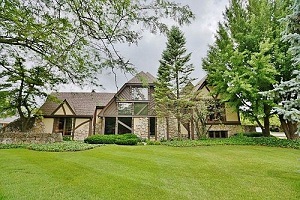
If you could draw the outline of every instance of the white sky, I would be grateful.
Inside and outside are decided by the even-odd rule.
[[[196,16],[196,19],[188,26],[181,27],[181,29],[185,35],[187,43],[186,45],[187,51],[192,53],[191,62],[195,67],[195,71],[192,75],[194,78],[201,79],[205,74],[201,67],[201,59],[206,56],[208,45],[213,43],[215,34],[217,27],[217,23],[223,19],[223,12],[228,4],[228,0],[174,0],[175,2],[179,2],[183,4],[188,4]],[[156,76],[162,52],[165,48],[167,39],[165,35],[155,35],[148,32],[144,32],[142,40],[139,42],[138,46],[133,45],[129,46],[125,46],[121,49],[119,49],[122,54],[134,64],[138,72],[140,71],[149,72],[153,75]],[[100,82],[103,86],[103,88],[95,88],[95,86],[85,86],[84,88],[80,88],[74,85],[61,86],[59,91],[77,92],[81,91],[88,92],[94,90],[98,92],[116,92],[117,89],[115,83],[113,74],[108,71],[104,71],[99,77]],[[117,83],[119,88],[126,82],[132,78],[131,74],[124,75],[121,71],[117,71]],[[174,24],[170,24],[171,27]]]

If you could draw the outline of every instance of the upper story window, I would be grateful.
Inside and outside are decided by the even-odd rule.
[[[148,97],[148,88],[136,87],[132,87],[132,100],[146,100],[150,99]]]
[[[221,101],[217,101],[212,104],[208,106],[208,111],[209,113],[207,119],[208,122],[217,122],[224,121],[226,120],[225,111],[225,104],[220,102]]]
[[[132,113],[132,103],[118,103],[118,114],[121,115],[131,115]]]

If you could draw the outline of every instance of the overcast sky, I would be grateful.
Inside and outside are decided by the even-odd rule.
[[[184,32],[187,43],[186,45],[187,51],[192,53],[191,62],[195,67],[195,72],[191,75],[195,78],[200,79],[206,74],[201,68],[201,59],[206,56],[208,45],[213,43],[214,39],[214,35],[217,27],[217,23],[223,19],[222,13],[225,11],[225,8],[228,4],[228,0],[174,0],[175,2],[179,2],[183,4],[188,4],[196,16],[196,19],[189,26],[179,27]],[[162,52],[165,48],[167,39],[165,35],[155,35],[148,32],[144,32],[142,40],[139,42],[138,46],[133,45],[125,47],[119,50],[123,55],[132,62],[138,71],[150,72],[152,75],[156,76]],[[95,86],[87,86],[82,89],[78,87],[69,85],[60,87],[59,91],[70,91],[68,92],[81,91],[88,92],[94,90],[98,92],[116,92],[117,88],[114,81],[114,76],[109,70],[104,72],[98,77],[104,88],[95,88]],[[126,76],[121,72],[117,70],[117,83],[119,88],[126,82],[132,78],[132,75],[128,74]]]

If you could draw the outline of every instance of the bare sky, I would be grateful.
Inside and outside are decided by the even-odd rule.
[[[228,3],[228,0],[174,0],[175,2],[179,2],[183,4],[188,4],[196,16],[196,19],[188,26],[181,27],[181,29],[185,35],[187,43],[186,45],[187,51],[192,53],[191,62],[195,67],[195,72],[191,75],[195,78],[200,79],[206,74],[201,68],[201,60],[206,54],[209,44],[212,44],[214,40],[214,36],[217,27],[217,23],[223,19],[222,13],[225,11],[225,7]],[[129,46],[125,46],[119,51],[132,62],[138,71],[150,72],[152,75],[156,76],[162,52],[165,48],[167,39],[165,35],[155,35],[148,32],[144,32],[142,40],[139,42],[138,46],[133,45]],[[86,92],[94,90],[98,92],[116,92],[117,88],[114,79],[114,75],[109,71],[103,71],[102,75],[98,76],[103,88],[95,88],[95,86],[87,86],[82,89],[76,86],[71,85],[60,87],[59,91],[84,91]],[[117,84],[119,88],[133,76],[129,74],[125,75],[121,72],[117,70]],[[174,24],[170,24],[171,27]]]

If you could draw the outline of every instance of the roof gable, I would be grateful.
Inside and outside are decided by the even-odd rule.
[[[146,73],[142,71],[140,72],[126,83],[129,84],[144,84],[142,85],[147,84],[145,85],[150,84],[155,84],[153,83],[157,80],[156,79],[153,75],[148,72]]]
[[[94,114],[96,107],[105,107],[114,95],[114,93],[99,93],[93,92],[89,93],[81,92],[59,92],[57,93],[53,93],[51,94],[52,98],[47,98],[46,102],[42,105],[40,109],[43,115],[53,115],[60,107],[63,102],[66,102],[67,104],[70,108],[70,110],[74,112],[74,115],[86,115],[90,116]],[[53,97],[57,99],[53,101]]]

